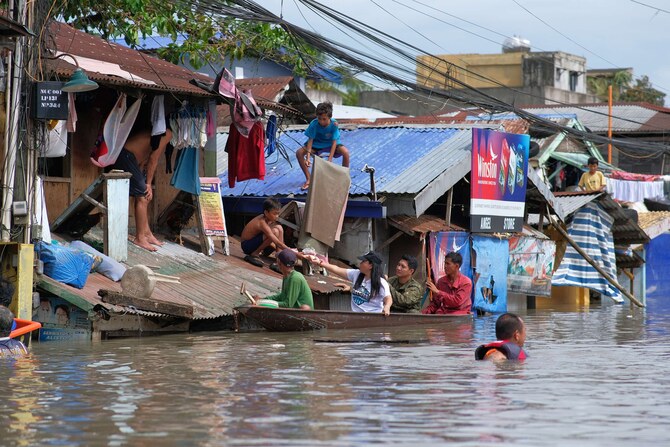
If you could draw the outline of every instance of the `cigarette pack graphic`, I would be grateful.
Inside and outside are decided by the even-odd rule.
[[[524,152],[523,148],[520,144],[518,147],[517,157],[516,172],[517,170],[516,177],[516,182],[519,187],[524,187],[524,174],[523,170],[524,164]]]
[[[516,152],[513,145],[510,149],[510,153],[508,174],[508,178],[507,183],[509,193],[514,195],[516,173],[517,169],[517,157]]]
[[[504,195],[507,176],[509,164],[510,149],[505,138],[502,142],[502,147],[500,157],[500,165],[499,184],[501,197]]]

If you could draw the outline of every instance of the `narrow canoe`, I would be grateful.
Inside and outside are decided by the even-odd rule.
[[[10,332],[10,338],[15,338],[25,334],[41,328],[41,323],[34,321],[15,318],[14,320],[16,324],[16,328]]]
[[[436,326],[456,321],[461,321],[465,318],[472,319],[472,314],[468,313],[441,315],[432,315],[395,313],[385,316],[380,313],[363,313],[347,311],[319,310],[306,310],[247,305],[235,309],[246,317],[254,321],[267,330],[276,332],[307,331],[327,329],[349,329],[391,327],[419,325],[432,325]]]

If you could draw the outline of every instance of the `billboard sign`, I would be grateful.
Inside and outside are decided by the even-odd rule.
[[[485,129],[473,129],[471,184],[471,231],[488,233],[503,232],[521,232],[523,224],[527,178],[529,145],[530,141],[529,135],[512,134]]]

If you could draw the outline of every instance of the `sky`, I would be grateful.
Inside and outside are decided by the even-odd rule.
[[[654,88],[666,93],[666,104],[670,104],[670,60],[667,49],[670,42],[670,2],[665,0],[482,0],[320,0],[321,4],[347,15],[433,54],[500,53],[505,36],[518,36],[529,40],[533,51],[560,51],[585,57],[588,69],[633,67],[636,78],[647,74]],[[361,38],[347,35],[340,29],[318,17],[298,0],[265,0],[260,3],[267,9],[293,23],[345,44],[366,47]]]

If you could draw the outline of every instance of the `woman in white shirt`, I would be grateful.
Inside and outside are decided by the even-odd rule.
[[[327,270],[340,276],[348,278],[352,282],[351,291],[351,307],[353,312],[377,312],[389,315],[392,303],[392,299],[389,286],[387,282],[382,276],[381,268],[382,264],[381,258],[375,253],[371,251],[357,258],[361,261],[358,269],[346,269],[329,263],[325,261],[319,260],[318,264]]]

